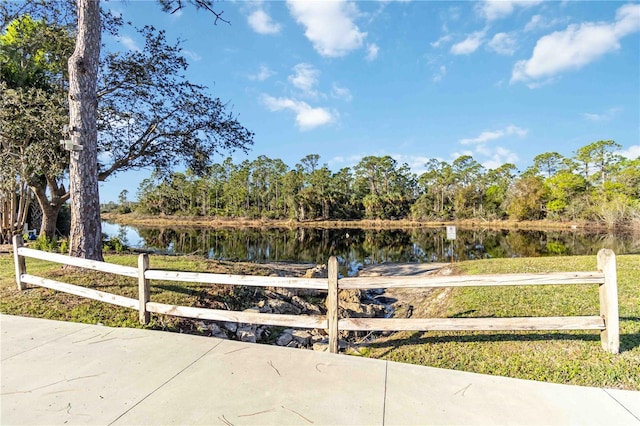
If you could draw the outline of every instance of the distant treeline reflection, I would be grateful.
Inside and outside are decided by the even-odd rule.
[[[138,228],[138,232],[146,248],[183,254],[199,254],[213,259],[263,262],[270,261],[287,261],[325,263],[330,256],[338,256],[346,262],[378,263],[391,262],[446,262],[451,260],[452,252],[455,260],[509,257],[529,257],[555,255],[575,255],[594,254],[601,248],[609,248],[620,254],[638,251],[640,242],[631,235],[607,233],[582,233],[566,231],[490,230],[458,230],[456,241],[448,241],[443,229],[382,230],[356,229],[162,229]]]

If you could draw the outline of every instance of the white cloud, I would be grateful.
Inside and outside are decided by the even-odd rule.
[[[510,56],[514,54],[516,49],[516,40],[514,36],[507,33],[501,32],[496,34],[488,43],[488,47],[495,52],[502,55],[506,55]]]
[[[260,34],[275,34],[279,33],[281,29],[281,24],[275,23],[272,19],[262,8],[258,8],[251,13],[247,18],[248,23],[254,31]]]
[[[628,149],[620,151],[617,152],[617,154],[632,160],[636,159],[640,157],[640,145],[633,145],[628,148]]]
[[[289,82],[295,87],[301,90],[305,96],[312,97],[317,97],[318,93],[315,89],[318,83],[318,77],[320,73],[318,70],[311,65],[306,63],[300,63],[293,67],[294,74],[293,74],[288,77]]]
[[[372,61],[376,59],[378,55],[379,51],[379,47],[374,43],[372,43],[367,45],[367,54],[365,59],[368,61]]]
[[[249,75],[249,79],[251,80],[264,81],[271,77],[271,76],[275,74],[275,73],[266,66],[261,64],[259,70],[257,74]]]
[[[199,61],[203,58],[200,55],[193,51],[187,50],[182,50],[183,55],[193,61]]]
[[[335,156],[327,163],[331,166],[340,167],[340,166],[345,167],[352,167],[359,163],[364,157],[363,155],[352,155],[346,158],[342,156]]]
[[[362,46],[367,33],[360,30],[353,20],[359,13],[355,3],[343,1],[298,1],[288,0],[287,4],[291,14],[297,22],[305,27],[305,35],[311,42],[318,53],[326,57],[341,57]]]
[[[542,16],[543,15],[533,15],[530,20],[526,25],[524,29],[525,32],[530,32],[538,30],[543,30],[565,22],[566,22],[567,18],[557,18],[549,19]]]
[[[481,31],[478,31],[468,35],[466,39],[461,42],[457,43],[452,46],[450,51],[455,55],[466,55],[470,54],[474,52],[479,48],[483,41],[485,34],[485,30]]]
[[[348,102],[352,100],[354,98],[353,97],[349,89],[338,85],[335,83],[333,83],[332,88],[331,95],[333,98],[340,99],[344,100]]]
[[[399,154],[391,154],[390,156],[400,165],[404,164],[406,163],[410,168],[412,172],[419,176],[423,173],[427,171],[426,164],[432,159],[426,156],[411,155]]]
[[[128,49],[134,51],[141,51],[134,39],[128,36],[118,36],[118,41],[122,44]]]
[[[449,42],[452,38],[453,37],[449,34],[448,34],[441,36],[439,39],[434,42],[431,42],[430,45],[435,48],[439,48],[442,44]]]
[[[526,25],[524,29],[525,32],[529,32],[539,28],[543,26],[543,18],[541,15],[537,14],[538,15],[533,15],[530,20]]]
[[[564,71],[579,69],[592,62],[609,52],[620,49],[619,42],[621,38],[640,30],[640,4],[627,4],[617,9],[615,21],[610,23],[598,23],[586,22],[579,25],[575,24],[570,25],[563,31],[554,32],[539,39],[533,51],[532,57],[527,60],[520,60],[515,64],[512,72],[511,83],[518,82],[534,82],[538,80],[550,78]]]
[[[446,69],[445,65],[441,65],[438,70],[433,76],[432,81],[434,82],[438,82],[442,80],[442,79],[446,74]]]
[[[620,108],[611,108],[605,112],[600,114],[594,113],[584,113],[582,114],[584,118],[590,121],[599,122],[612,120],[611,119],[619,112],[623,110]]]
[[[262,101],[270,111],[274,111],[290,110],[296,114],[296,123],[300,130],[310,130],[323,125],[329,124],[335,121],[337,113],[328,110],[324,108],[312,107],[305,102],[287,98],[277,98],[267,95],[263,95]]]
[[[514,125],[510,125],[502,129],[494,131],[484,131],[478,136],[474,138],[465,138],[458,141],[463,145],[476,144],[483,144],[489,141],[499,139],[508,136],[515,135],[519,137],[524,137],[528,132],[528,130],[520,128]]]
[[[503,18],[508,16],[513,13],[516,7],[528,8],[541,3],[541,0],[486,0],[476,4],[476,10],[478,13],[489,21]]]
[[[502,147],[496,147],[495,149],[487,153],[486,156],[489,157],[481,162],[481,163],[485,169],[495,169],[507,163],[512,163],[514,164],[520,160],[516,153]]]

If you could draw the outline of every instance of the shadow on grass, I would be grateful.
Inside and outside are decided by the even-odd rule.
[[[558,332],[550,333],[511,334],[509,333],[465,335],[450,335],[424,336],[424,332],[414,332],[410,337],[393,339],[384,342],[372,343],[371,348],[389,348],[379,357],[384,357],[393,350],[403,346],[409,346],[425,344],[452,343],[508,342],[529,341],[529,342],[540,341],[577,341],[600,342],[600,334],[574,334]],[[640,347],[640,334],[620,334],[620,353],[632,350]]]

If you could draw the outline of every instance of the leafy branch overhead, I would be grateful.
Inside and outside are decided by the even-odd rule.
[[[176,163],[176,159],[181,160],[196,172],[202,173],[211,162],[213,155],[238,149],[246,151],[253,142],[253,133],[243,127],[222,101],[209,95],[206,87],[187,81],[183,74],[188,65],[181,53],[180,43],[168,44],[164,32],[147,25],[139,31],[145,39],[145,46],[143,50],[109,54],[104,60],[101,73],[104,77],[99,84],[99,150],[102,161],[99,171],[99,180],[104,180],[115,172],[152,166],[159,172],[166,174]]]
[[[229,24],[230,22],[222,17],[224,11],[217,12],[214,7],[214,0],[190,0],[187,2],[191,4],[197,9],[203,9],[210,13],[214,15],[214,26],[219,21]],[[161,6],[163,11],[173,14],[181,10],[185,7],[185,2],[182,0],[158,0]]]

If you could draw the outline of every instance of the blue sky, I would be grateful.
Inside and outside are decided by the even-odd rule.
[[[220,1],[215,6],[231,24],[213,24],[213,15],[187,7],[174,15],[163,13],[156,1],[106,1],[102,4],[140,28],[147,23],[166,30],[168,40],[181,39],[190,67],[186,75],[192,82],[207,85],[211,94],[230,104],[244,126],[255,132],[254,144],[248,155],[237,153],[232,157],[238,162],[261,155],[281,159],[291,167],[308,154],[320,154],[320,162],[335,171],[356,165],[366,155],[390,155],[420,175],[428,159],[435,158],[449,162],[466,153],[489,169],[510,162],[525,171],[537,154],[555,151],[570,157],[581,146],[600,140],[614,140],[623,146],[622,154],[633,159],[640,155],[640,2],[602,1],[460,1]],[[132,199],[139,183],[150,171],[122,173],[101,184],[101,202],[115,201],[124,188]],[[108,49],[139,49],[143,44],[133,31],[123,31],[118,39],[104,35]]]

